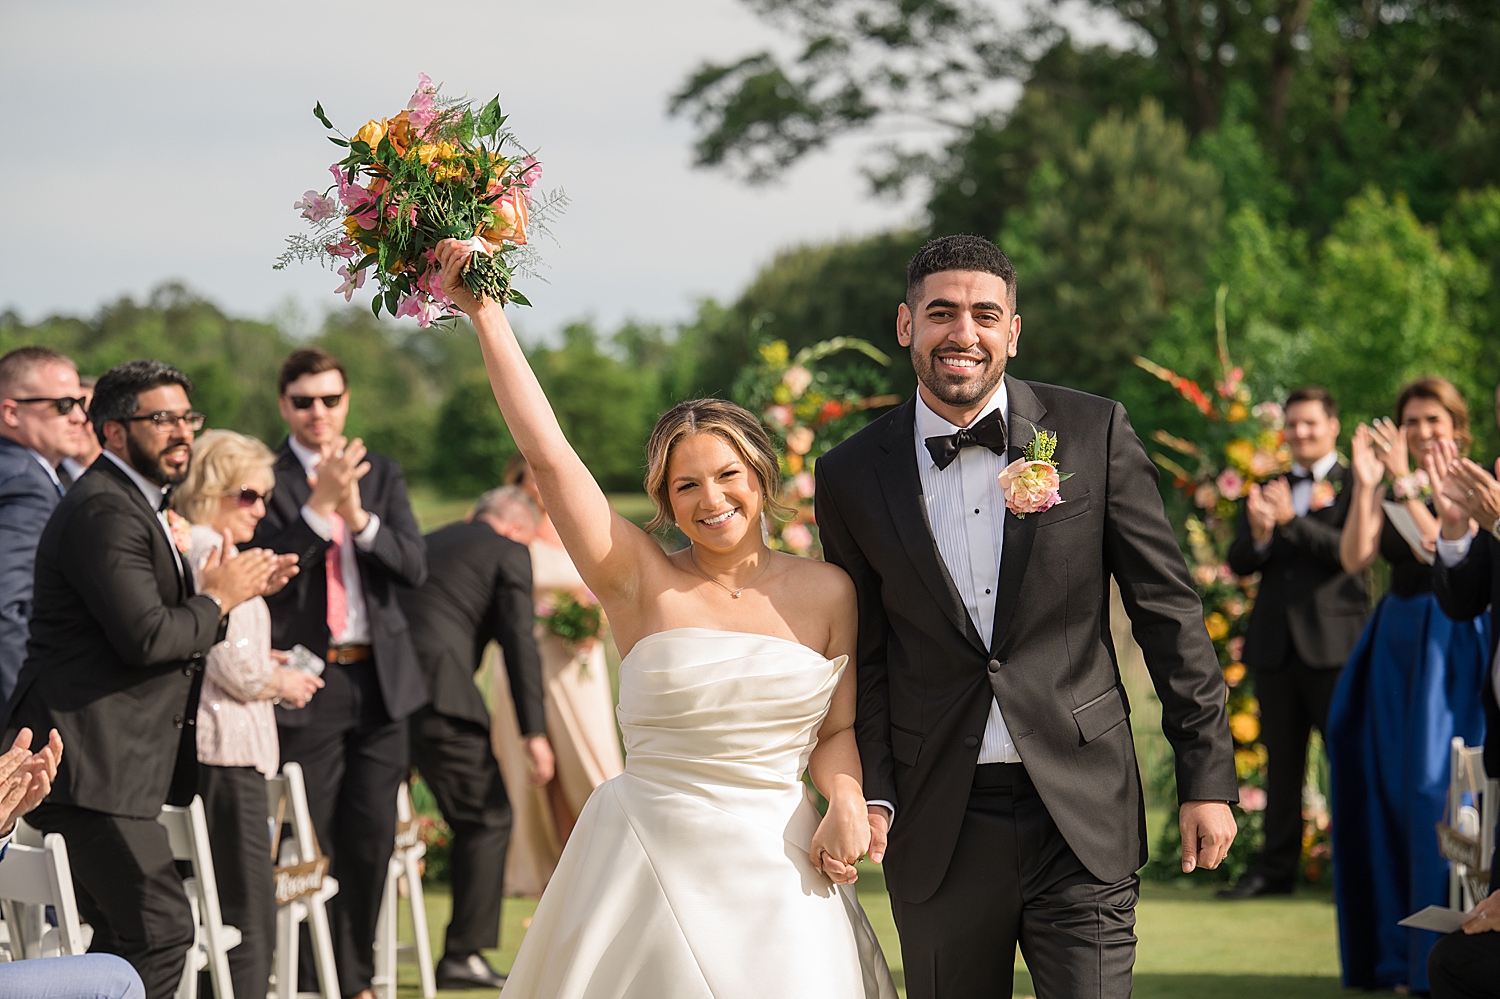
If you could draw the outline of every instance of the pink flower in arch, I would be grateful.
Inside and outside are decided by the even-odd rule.
[[[1240,499],[1245,487],[1245,480],[1238,471],[1232,468],[1227,468],[1217,477],[1216,484],[1221,494],[1226,498],[1232,500]]]
[[[801,553],[811,549],[813,542],[813,537],[808,527],[800,523],[794,523],[786,526],[781,533],[782,540],[795,551]]]
[[[804,471],[796,474],[793,480],[796,491],[800,498],[809,499],[815,495],[815,480],[813,475]]]

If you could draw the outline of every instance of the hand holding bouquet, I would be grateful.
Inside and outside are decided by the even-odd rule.
[[[329,137],[349,154],[329,168],[336,182],[322,193],[309,190],[295,206],[314,228],[311,236],[291,236],[277,269],[294,260],[317,259],[330,266],[341,260],[338,272],[345,280],[337,290],[349,301],[371,273],[378,288],[371,309],[378,316],[382,306],[393,316],[414,316],[422,327],[457,314],[452,298],[444,291],[436,251],[439,241],[450,238],[467,241],[476,251],[468,255],[461,274],[465,289],[477,300],[530,304],[511,284],[516,271],[530,269],[528,233],[567,202],[559,192],[538,201],[534,192],[542,166],[514,141],[496,97],[476,113],[471,102],[445,99],[424,73],[407,107],[392,118],[372,119],[350,136]],[[331,131],[334,127],[318,103],[313,114]]]

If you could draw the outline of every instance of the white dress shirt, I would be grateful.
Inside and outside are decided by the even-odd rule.
[[[24,449],[31,455],[46,472],[48,476],[58,490],[60,494],[64,492],[61,481],[54,467],[38,452],[30,448],[23,445]]]
[[[128,463],[109,450],[105,450],[102,454],[123,470],[140,491],[154,511],[166,537],[179,573],[183,573],[183,564],[167,518],[164,501],[167,488],[149,481]]]
[[[354,546],[346,544],[341,547],[341,559],[346,608],[345,627],[341,634],[329,636],[332,645],[370,645],[369,616],[363,592]],[[306,447],[293,436],[288,439],[291,449],[303,467],[309,479],[315,480],[317,467],[321,461],[321,454]],[[301,508],[301,516],[311,529],[325,540],[333,540],[333,524],[305,504]],[[368,513],[369,521],[365,528],[353,537],[354,544],[366,552],[372,548],[380,523],[379,518],[374,513]]]
[[[946,469],[938,469],[925,445],[926,438],[953,434],[962,429],[938,415],[917,395],[914,431],[917,463],[928,518],[937,548],[987,649],[991,644],[1007,507],[997,477],[1009,462],[1007,457],[982,447],[966,447]],[[977,760],[981,764],[1022,762],[997,702],[992,700]],[[1008,390],[1003,380],[995,393],[976,417],[975,422],[997,409],[1006,415],[1007,434],[1013,433],[1008,412]]]

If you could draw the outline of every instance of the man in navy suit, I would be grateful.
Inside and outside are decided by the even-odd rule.
[[[77,370],[69,358],[43,346],[26,346],[0,356],[0,705],[10,698],[26,654],[36,549],[42,530],[64,491],[54,468],[66,457],[75,456],[86,416]]]

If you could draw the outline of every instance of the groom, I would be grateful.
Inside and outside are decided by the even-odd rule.
[[[1020,944],[1040,999],[1129,996],[1131,990],[1138,869],[1147,859],[1142,795],[1126,702],[1109,628],[1109,577],[1115,577],[1162,705],[1163,728],[1175,751],[1185,871],[1219,865],[1237,832],[1228,804],[1237,794],[1224,684],[1187,571],[1158,494],[1156,473],[1120,404],[1071,390],[1004,377],[1020,336],[1014,268],[997,246],[977,236],[949,236],[927,243],[909,264],[907,298],[898,308],[897,339],[909,350],[920,385],[915,396],[824,456],[817,464],[817,520],[826,557],[853,577],[859,600],[857,732],[873,834],[870,858],[884,863],[911,999],[1011,996],[1016,942]],[[1056,434],[1062,502],[1043,513],[1010,514],[997,477],[1034,437],[1034,427]]]

